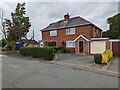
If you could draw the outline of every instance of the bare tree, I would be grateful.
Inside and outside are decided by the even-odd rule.
[[[0,8],[1,9],[0,12],[1,10],[0,15],[0,28],[1,32],[0,33],[2,36],[2,38],[6,39],[7,37],[7,32],[5,26],[4,13],[4,11]]]

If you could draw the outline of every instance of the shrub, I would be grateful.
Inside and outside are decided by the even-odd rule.
[[[107,64],[113,57],[113,52],[111,50],[107,50],[105,51],[101,54],[95,54],[94,57],[95,63],[99,64],[104,63],[102,64]]]
[[[70,53],[70,52],[67,48],[63,47],[59,47],[51,46],[44,46],[47,48],[53,48],[54,49],[54,53]]]
[[[38,57],[45,58],[43,59],[50,61],[51,59],[52,61],[55,55],[54,50],[54,49],[50,47],[46,47],[42,48],[38,47],[32,48],[33,47],[29,48],[24,47],[20,49],[20,53],[23,55],[32,56],[35,58],[40,58]]]
[[[8,50],[12,50],[16,48],[16,42],[15,41],[11,41],[7,43],[7,48]]]
[[[102,63],[108,63],[113,57],[113,52],[111,50],[107,50],[103,52],[102,55]]]
[[[100,54],[95,54],[94,56],[94,60],[96,64],[101,64],[102,62],[102,55]]]
[[[67,48],[63,47],[59,47],[59,52],[64,53],[70,53],[70,52]]]
[[[111,50],[107,50],[102,53],[106,53],[108,56],[110,61],[113,57],[113,52]]]
[[[106,64],[107,62],[108,64],[109,58],[108,54],[104,53],[102,53],[102,63]]]
[[[54,51],[54,53],[58,53],[60,49],[58,48],[60,47],[53,47]]]

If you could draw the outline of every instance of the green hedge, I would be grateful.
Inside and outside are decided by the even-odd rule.
[[[95,54],[94,56],[94,60],[96,64],[101,64],[102,62],[102,54]]]
[[[39,58],[39,57],[49,61],[52,60],[53,60],[54,56],[55,56],[54,49],[49,47],[39,48],[40,47],[32,48],[24,47],[20,49],[20,53],[23,55],[28,56],[33,56],[35,58]]]

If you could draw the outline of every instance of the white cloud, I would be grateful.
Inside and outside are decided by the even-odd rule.
[[[84,2],[71,2],[73,3],[67,2],[39,2],[41,1],[35,2],[28,2],[28,0],[25,0],[27,2],[26,5],[26,15],[29,16],[31,21],[32,25],[30,29],[30,32],[28,34],[29,39],[32,35],[32,31],[35,30],[35,38],[36,40],[40,40],[42,36],[41,37],[40,30],[41,29],[49,25],[50,23],[55,22],[61,19],[63,19],[63,15],[66,13],[70,13],[71,17],[78,16],[80,16],[92,22],[103,29],[103,30],[107,30],[108,28],[107,22],[106,21],[108,17],[115,15],[118,11],[118,3],[116,2]],[[10,14],[12,11],[13,13],[16,7],[17,1],[17,0],[14,1],[16,2],[4,2],[5,12],[5,16],[6,18],[10,18]],[[24,1],[24,0],[20,0],[20,2]],[[6,1],[8,0],[4,0]],[[37,0],[33,0],[35,1]]]

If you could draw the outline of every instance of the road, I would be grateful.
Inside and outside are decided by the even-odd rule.
[[[74,68],[63,65],[59,65],[53,64],[48,63],[34,60],[35,61],[31,60],[17,58],[3,55],[0,55],[1,58],[2,56],[2,87],[5,88],[118,88],[118,79],[117,77],[113,77],[104,75],[102,75],[95,73],[81,70],[75,69]]]

